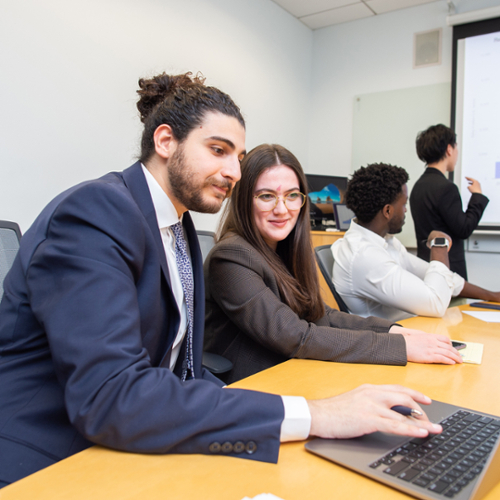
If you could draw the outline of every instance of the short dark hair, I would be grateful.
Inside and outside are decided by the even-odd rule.
[[[435,163],[445,158],[448,145],[455,147],[456,143],[456,133],[450,128],[442,124],[438,124],[430,127],[426,130],[419,133],[416,139],[416,146],[417,154],[420,160],[424,161],[427,165]]]
[[[141,150],[140,161],[144,163],[151,157],[155,150],[153,135],[159,125],[167,124],[171,127],[175,138],[181,143],[191,131],[201,123],[208,112],[218,112],[236,118],[245,129],[245,122],[239,108],[228,95],[214,87],[204,86],[205,79],[199,74],[194,77],[189,72],[181,75],[168,75],[164,73],[149,79],[139,79],[139,88],[137,92],[140,96],[137,106],[144,124],[144,129],[141,142]]]
[[[408,181],[409,175],[403,168],[383,163],[378,163],[362,167],[355,172],[348,183],[345,199],[346,204],[355,214],[359,222],[366,223],[370,223],[384,206],[388,204],[392,204],[402,192],[402,188]]]
[[[241,164],[241,179],[236,185],[225,210],[219,237],[223,238],[229,231],[238,234],[250,243],[256,250],[260,252],[274,273],[282,299],[300,318],[309,321],[315,321],[325,315],[324,305],[321,295],[315,261],[310,236],[309,205],[308,197],[301,210],[294,228],[286,238],[278,243],[275,253],[264,240],[256,225],[254,217],[254,199],[255,187],[259,178],[266,170],[279,165],[285,165],[294,171],[299,181],[299,188],[302,193],[307,194],[307,181],[299,161],[289,150],[277,144],[263,144],[256,147],[245,156]]]

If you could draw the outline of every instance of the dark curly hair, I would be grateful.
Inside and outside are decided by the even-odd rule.
[[[419,133],[416,139],[416,147],[417,155],[421,161],[425,162],[427,165],[435,163],[441,160],[445,157],[448,145],[455,147],[456,143],[456,134],[452,129],[442,124],[438,124],[430,127],[426,130]]]
[[[245,122],[238,107],[228,95],[214,87],[204,86],[205,79],[199,74],[194,77],[189,72],[181,75],[168,75],[163,73],[150,79],[139,79],[139,88],[137,92],[140,96],[137,106],[144,124],[144,129],[142,137],[140,161],[145,163],[155,151],[153,135],[156,129],[163,124],[168,124],[171,128],[176,139],[181,142],[185,139],[192,129],[199,126],[208,112],[218,112],[236,118],[245,129]]]
[[[370,223],[381,209],[386,205],[394,202],[402,192],[402,186],[408,182],[409,175],[403,168],[382,163],[378,163],[362,167],[355,172],[348,183],[345,199],[346,204],[355,214],[359,222],[364,223]]]

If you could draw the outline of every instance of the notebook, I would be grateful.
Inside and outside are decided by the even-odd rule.
[[[500,417],[494,416],[434,400],[431,405],[423,407],[430,420],[443,425],[443,433],[425,438],[410,438],[378,432],[357,438],[341,440],[314,439],[304,445],[308,451],[421,499],[437,499],[476,500],[482,498],[497,482],[500,476],[500,453],[499,449]]]
[[[349,229],[352,220],[355,216],[354,212],[348,208],[347,208],[345,204],[334,203],[333,206],[335,222],[336,222],[336,228],[341,231],[345,231]]]

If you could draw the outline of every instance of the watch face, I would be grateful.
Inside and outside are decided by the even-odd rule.
[[[446,238],[442,237],[438,237],[434,239],[433,244],[436,246],[445,246],[447,241]]]

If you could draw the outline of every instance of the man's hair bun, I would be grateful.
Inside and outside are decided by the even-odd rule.
[[[140,88],[137,92],[140,96],[137,106],[141,116],[141,121],[144,123],[147,118],[151,114],[152,110],[168,96],[175,94],[178,89],[188,89],[192,87],[200,86],[204,84],[205,79],[200,73],[193,77],[191,72],[179,75],[169,75],[163,73],[150,79],[141,78],[138,83]]]

